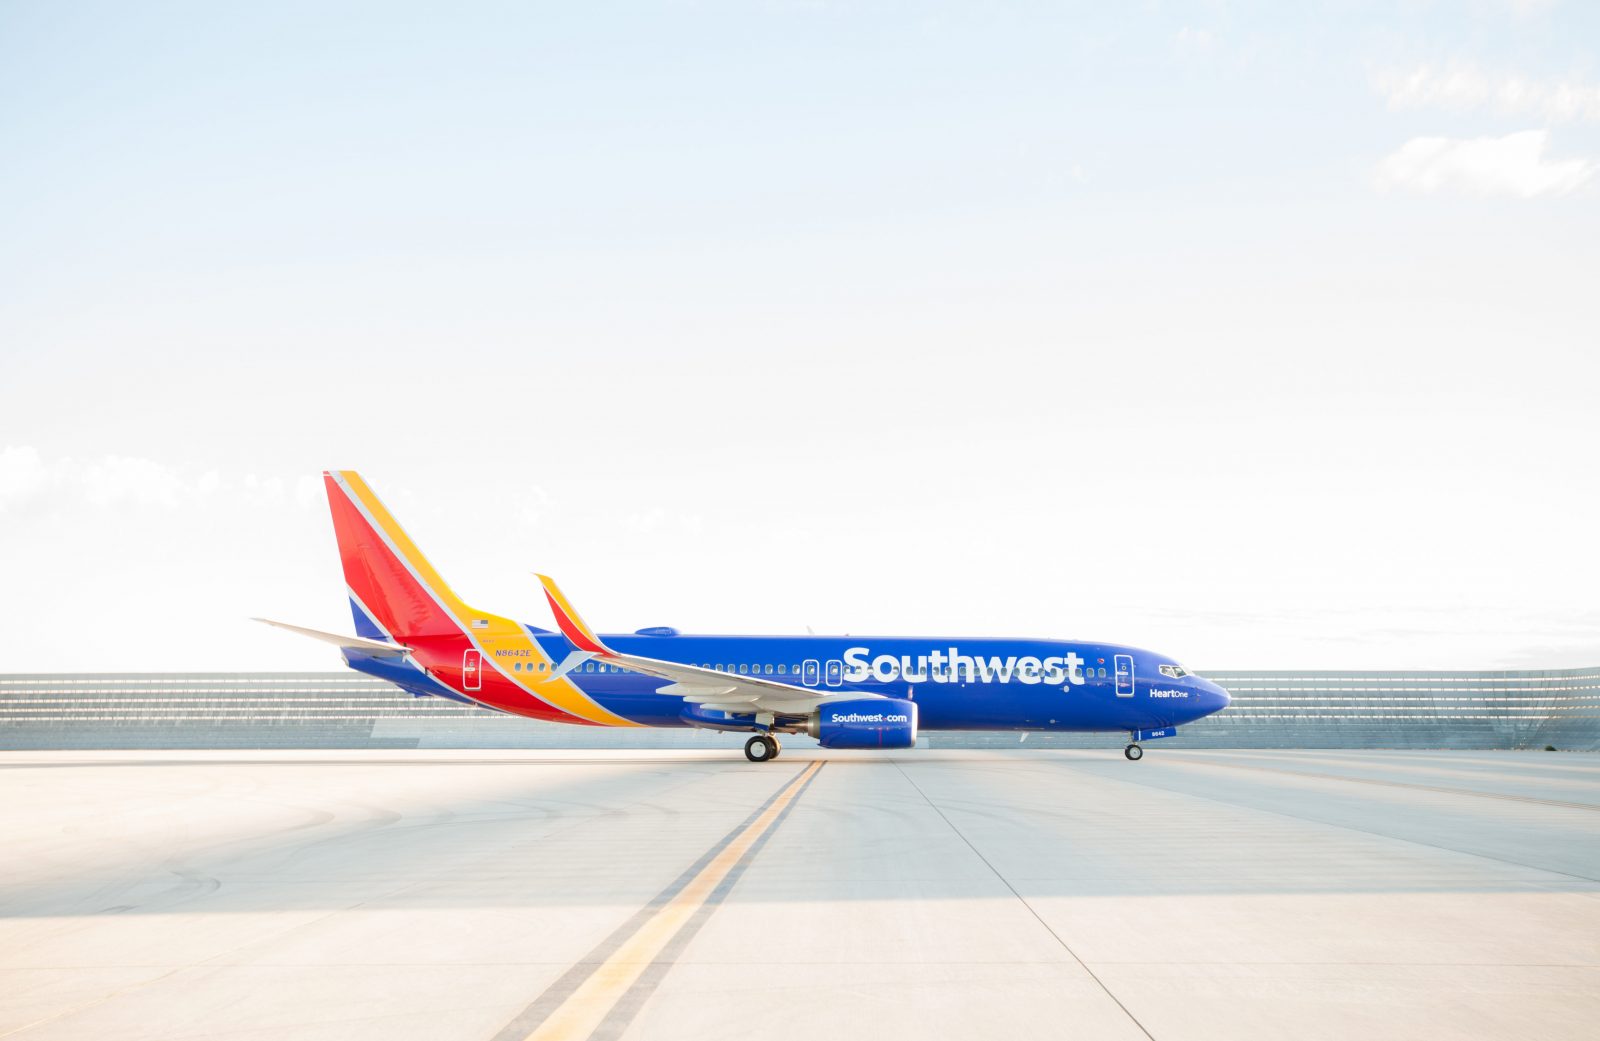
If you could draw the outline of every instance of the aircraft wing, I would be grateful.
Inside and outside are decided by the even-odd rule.
[[[700,667],[634,655],[611,653],[595,655],[599,659],[629,670],[671,681],[657,693],[681,696],[687,701],[709,709],[737,713],[761,712],[777,714],[807,714],[824,701],[842,697],[854,699],[877,696],[851,691],[826,693],[777,681],[772,678],[730,674]]]
[[[552,578],[539,575],[560,631],[577,649],[573,663],[590,658],[670,682],[657,693],[679,696],[706,709],[737,713],[807,714],[824,702],[842,698],[859,699],[879,696],[856,691],[819,691],[761,676],[738,675],[688,664],[617,652],[606,646],[581,619]]]
[[[343,649],[357,649],[370,654],[402,656],[408,652],[405,647],[390,643],[358,637],[321,631],[263,618],[253,618],[252,620],[338,646]]]

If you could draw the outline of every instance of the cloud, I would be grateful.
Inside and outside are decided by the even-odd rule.
[[[6,446],[0,453],[0,514],[59,510],[65,508],[87,506],[97,510],[128,507],[174,510],[188,506],[220,505],[250,507],[271,507],[290,503],[306,511],[320,506],[321,481],[313,476],[302,477],[291,487],[283,478],[247,474],[225,477],[212,470],[193,478],[176,467],[146,458],[106,454],[86,461],[65,456],[47,460],[32,446]]]
[[[44,492],[50,483],[51,477],[36,449],[26,446],[7,446],[0,454],[0,513],[12,506],[32,499]]]
[[[1215,42],[1215,36],[1207,29],[1183,26],[1175,37],[1175,46],[1179,54],[1187,56],[1201,56],[1209,54],[1213,49]]]
[[[80,467],[57,467],[56,473],[75,483],[77,489],[92,506],[105,507],[128,503],[172,509],[179,507],[188,490],[179,474],[172,468],[148,459],[122,456],[107,456]]]
[[[1391,110],[1437,108],[1458,111],[1490,110],[1503,115],[1536,117],[1549,122],[1600,121],[1600,85],[1573,80],[1537,81],[1513,75],[1488,73],[1470,64],[1456,64],[1442,69],[1424,65],[1406,73],[1390,73],[1377,77],[1375,87],[1385,95]]]
[[[1593,180],[1600,164],[1586,159],[1553,160],[1544,156],[1549,131],[1529,130],[1503,136],[1468,139],[1416,137],[1377,164],[1375,183],[1382,190],[1407,190],[1426,194],[1443,193],[1482,197],[1501,195],[1525,198],[1568,195]]]

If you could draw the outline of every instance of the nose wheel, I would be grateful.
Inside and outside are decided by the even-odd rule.
[[[744,750],[748,760],[752,762],[765,762],[776,758],[782,748],[776,739],[768,735],[757,735],[752,737],[746,742]]]
[[[1130,743],[1124,750],[1125,757],[1131,761],[1138,761],[1144,754],[1142,749],[1137,743]]]

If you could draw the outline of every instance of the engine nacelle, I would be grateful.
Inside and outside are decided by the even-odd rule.
[[[886,698],[865,698],[826,702],[808,718],[807,731],[826,749],[901,749],[913,747],[917,739],[918,717],[916,704],[909,700]]]

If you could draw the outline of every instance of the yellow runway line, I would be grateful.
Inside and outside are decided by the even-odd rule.
[[[590,1036],[629,989],[767,830],[823,764],[819,760],[806,767],[757,818],[749,823],[728,845],[655,914],[645,922],[553,1012],[528,1036],[528,1041],[574,1041]]]

